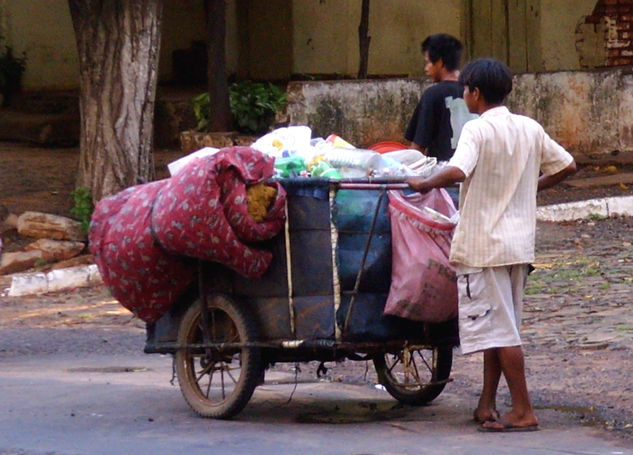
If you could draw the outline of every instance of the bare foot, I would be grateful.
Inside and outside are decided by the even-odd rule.
[[[473,413],[473,420],[478,423],[489,422],[499,418],[499,414],[497,410],[493,408],[477,408]]]

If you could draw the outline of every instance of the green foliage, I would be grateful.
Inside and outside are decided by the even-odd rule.
[[[276,111],[282,108],[287,103],[286,93],[271,83],[254,83],[250,81],[231,84],[230,97],[231,112],[236,123],[236,130],[251,133],[259,133],[266,132],[273,123]]]
[[[248,133],[262,133],[267,131],[274,122],[275,113],[285,105],[287,100],[285,91],[270,83],[255,83],[251,81],[243,81],[231,85],[229,98],[231,111],[234,121],[234,126],[237,131]],[[192,99],[194,112],[197,122],[197,130],[203,130],[207,127],[210,108],[209,93],[203,93]]]
[[[208,91],[198,95],[192,99],[193,110],[197,123],[196,129],[199,131],[202,131],[206,129],[208,122],[210,110],[210,97]]]
[[[48,261],[42,258],[37,258],[34,265],[37,268],[41,268],[46,266],[50,263]]]
[[[596,213],[592,213],[587,217],[591,220],[596,221],[602,221],[607,219],[608,217],[604,215]]]
[[[71,214],[78,218],[81,223],[82,228],[88,233],[91,218],[94,208],[90,191],[84,187],[78,187],[71,193],[74,201],[74,205],[70,210]]]

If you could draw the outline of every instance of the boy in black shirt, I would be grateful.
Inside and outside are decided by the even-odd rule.
[[[467,108],[463,100],[463,86],[458,82],[459,68],[463,46],[459,40],[447,34],[435,34],[427,37],[422,44],[422,51],[424,55],[426,74],[436,83],[424,92],[413,114],[405,133],[405,139],[411,142],[411,148],[419,150],[427,156],[436,157],[438,161],[447,161],[452,157],[463,122],[458,119],[470,119]],[[453,124],[455,128],[451,126],[451,111],[453,111]]]

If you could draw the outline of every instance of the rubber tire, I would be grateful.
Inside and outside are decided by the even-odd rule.
[[[175,358],[176,366],[176,373],[182,394],[189,405],[198,415],[205,418],[228,419],[236,415],[246,406],[258,384],[262,372],[261,353],[260,348],[246,347],[239,350],[241,368],[239,377],[232,392],[221,401],[213,401],[206,398],[195,380],[195,360],[190,357],[190,350],[186,348],[177,350]],[[231,299],[223,295],[211,295],[207,301],[210,310],[224,313],[237,330],[238,337],[237,342],[250,342],[258,340],[258,332],[255,319]],[[178,333],[178,344],[186,344],[190,342],[202,342],[198,322],[200,318],[200,303],[197,299],[187,311],[181,321]],[[216,334],[216,340],[222,341],[222,334]]]
[[[385,358],[389,353],[374,357],[373,361],[380,383],[385,387],[389,394],[401,403],[410,405],[419,406],[427,404],[436,398],[444,389],[446,382],[440,384],[428,385],[413,391],[400,386],[387,369],[387,363]],[[452,365],[452,347],[434,347],[435,354],[437,357],[437,367],[431,373],[430,381],[441,381],[449,378]]]

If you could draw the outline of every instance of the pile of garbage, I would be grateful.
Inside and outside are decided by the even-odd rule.
[[[359,149],[333,133],[324,139],[320,137],[312,138],[309,126],[291,126],[272,131],[253,143],[252,147],[274,157],[275,161],[276,177],[327,177],[333,179],[349,178],[384,177],[402,178],[429,173],[436,164],[436,159],[424,156],[420,151],[406,148],[385,153],[369,149]]]
[[[394,143],[388,148],[376,146],[372,149],[362,149],[356,147],[335,134],[331,134],[325,139],[320,137],[312,138],[312,129],[307,126],[291,126],[277,129],[261,137],[251,145],[251,147],[275,159],[275,177],[285,178],[294,177],[317,177],[335,179],[376,178],[391,178],[401,180],[414,175],[428,176],[432,174],[438,165],[436,158],[424,156],[420,151],[406,148],[403,144]],[[170,175],[175,175],[190,159],[214,154],[218,149],[207,147],[169,164]]]

